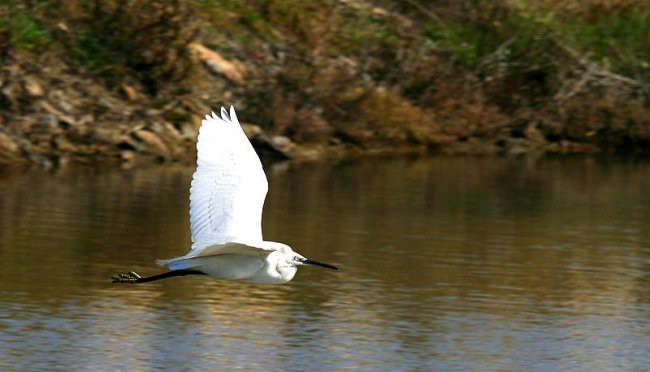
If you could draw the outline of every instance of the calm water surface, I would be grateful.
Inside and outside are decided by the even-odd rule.
[[[435,158],[427,159],[375,159],[339,164],[279,165],[266,167],[271,187],[264,216],[265,238],[289,243],[305,256],[342,266],[341,272],[302,267],[293,282],[279,287],[215,281],[204,278],[180,278],[138,286],[112,285],[108,277],[129,268],[146,275],[160,271],[151,260],[183,255],[189,246],[188,189],[193,168],[174,165],[132,171],[76,169],[54,172],[0,173],[0,369],[233,369],[312,370],[357,369],[375,370],[524,369],[645,370],[650,364],[650,161],[577,158],[531,160],[491,158]]]

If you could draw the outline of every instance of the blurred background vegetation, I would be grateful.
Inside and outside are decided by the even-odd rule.
[[[328,0],[324,1],[218,0],[35,0],[29,1],[1,0],[0,9],[0,160],[28,159],[47,163],[107,156],[128,161],[143,153],[166,159],[193,157],[192,144],[202,115],[221,104],[235,104],[243,121],[259,125],[287,153],[309,145],[325,153],[345,149],[398,151],[403,149],[436,150],[465,153],[588,152],[647,152],[650,148],[650,3],[644,0],[520,0],[396,1]]]

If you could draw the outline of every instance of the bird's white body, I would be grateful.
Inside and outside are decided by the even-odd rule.
[[[295,276],[298,265],[314,265],[336,269],[330,265],[310,260],[294,252],[288,245],[263,240],[261,228],[262,208],[269,187],[260,160],[240,125],[232,106],[229,113],[222,107],[220,117],[213,113],[204,119],[200,128],[197,144],[197,168],[193,176],[190,193],[190,219],[192,243],[191,250],[184,256],[167,260],[158,260],[159,264],[174,271],[191,270],[219,279],[237,280],[259,283],[277,284],[289,282]]]
[[[264,241],[255,246],[233,242],[206,247],[195,252],[191,251],[187,255],[169,260],[160,260],[158,263],[173,270],[193,269],[198,270],[214,278],[230,280],[236,280],[259,283],[274,284],[280,284],[288,282],[295,276],[297,268],[294,262],[296,255],[286,244]]]
[[[198,259],[201,263],[197,268],[201,271],[214,278],[233,280],[239,280],[248,282],[270,284],[281,284],[292,280],[296,273],[297,269],[295,266],[287,266],[283,267],[279,266],[279,261],[284,258],[277,252],[272,252],[264,258],[254,258],[236,254],[228,254]]]

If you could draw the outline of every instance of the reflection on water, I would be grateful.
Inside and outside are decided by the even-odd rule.
[[[271,186],[264,217],[265,238],[289,243],[303,255],[342,266],[340,273],[302,267],[293,282],[278,287],[214,281],[203,278],[181,278],[140,286],[110,285],[109,276],[129,268],[148,274],[159,271],[150,261],[183,254],[189,246],[188,191],[192,168],[174,165],[126,172],[79,169],[49,173],[36,171],[0,174],[0,369],[77,368],[198,368],[342,369],[552,368],[643,369],[650,365],[650,162],[577,158],[528,161],[496,158],[436,158],[428,159],[374,159],[341,164],[277,165],[267,169]]]

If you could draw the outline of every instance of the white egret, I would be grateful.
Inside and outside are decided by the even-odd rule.
[[[310,265],[337,270],[335,266],[308,259],[295,252],[286,244],[262,240],[261,219],[264,200],[268,189],[268,183],[259,158],[240,125],[232,105],[229,113],[222,107],[220,117],[213,113],[202,121],[197,142],[197,168],[193,176],[190,191],[190,221],[192,244],[189,253],[180,257],[156,262],[171,270],[161,274],[143,277],[134,272],[112,276],[114,283],[143,283],[177,276],[194,275],[207,275],[213,278],[261,283],[278,284],[291,281],[300,265]]]

